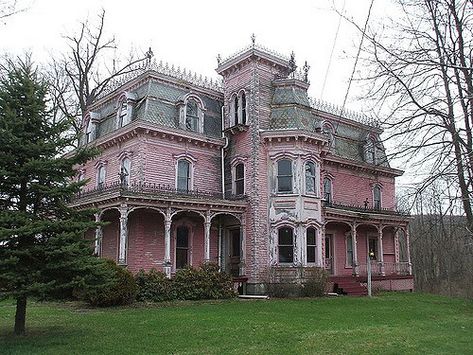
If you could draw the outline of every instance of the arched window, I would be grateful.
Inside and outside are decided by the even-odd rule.
[[[245,92],[241,92],[241,97],[240,95],[241,101],[241,122],[242,124],[246,124],[246,96]]]
[[[244,193],[244,175],[245,171],[243,163],[240,163],[235,166],[234,171],[234,191],[235,195],[243,195]]]
[[[277,164],[277,192],[283,192],[287,193],[293,191],[292,184],[293,177],[292,166],[292,161],[287,159],[280,159]]]
[[[293,229],[289,227],[282,227],[278,229],[278,259],[279,263],[292,263],[294,260],[294,242]]]
[[[373,205],[374,209],[381,209],[381,189],[379,185],[375,185],[373,188]]]
[[[239,123],[239,103],[238,96],[235,96],[234,99],[234,113],[233,111],[234,117],[233,116],[234,121],[234,125],[238,125]]]
[[[178,226],[176,229],[176,269],[181,269],[185,267],[189,264],[189,231],[188,227],[184,226]]]
[[[129,106],[126,99],[123,99],[119,104],[119,108],[117,114],[118,124],[118,128],[120,128],[126,125],[130,122],[129,107]]]
[[[316,166],[314,162],[310,161],[305,164],[305,179],[306,193],[311,193],[315,194],[317,192],[316,185],[317,187],[316,172]]]
[[[195,100],[189,99],[186,105],[186,129],[196,132],[199,132],[200,123],[199,120],[199,110],[197,102]]]
[[[306,231],[306,262],[309,263],[315,263],[316,261],[316,229],[312,227],[308,227]]]
[[[131,161],[129,158],[125,158],[121,160],[120,171],[120,182],[122,186],[127,187],[128,187],[130,183],[131,167]]]
[[[97,188],[99,188],[100,189],[105,187],[105,184],[106,170],[104,165],[100,165],[98,168],[97,175]]]
[[[375,138],[371,137],[366,143],[365,150],[365,161],[368,163],[375,164],[377,163],[377,159],[376,152],[377,143]]]
[[[177,190],[185,192],[191,190],[191,164],[186,160],[182,159],[178,161],[177,172]]]
[[[327,204],[328,202],[329,204],[333,202],[332,189],[332,182],[330,178],[325,177],[323,181],[324,193],[324,198]]]

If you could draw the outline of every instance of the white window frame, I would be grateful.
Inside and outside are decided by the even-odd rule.
[[[353,238],[351,232],[350,232],[345,235],[345,268],[352,268],[353,266],[354,257]],[[348,241],[349,237],[351,241],[351,259],[350,261],[348,255],[349,251],[348,246]]]
[[[334,145],[334,129],[332,125],[328,122],[324,122],[322,125],[322,133],[328,137],[328,144],[329,148],[332,148]]]
[[[276,189],[275,189],[278,194],[290,194],[294,193],[295,184],[294,183],[294,163],[293,159],[287,157],[283,157],[275,161],[276,167]],[[291,183],[291,189],[287,191],[280,191],[279,184],[279,180],[280,176],[283,177],[291,177],[290,181]],[[279,172],[279,163],[283,161],[285,161],[283,160],[289,161],[291,169],[291,175],[280,175]]]
[[[319,247],[317,243],[318,237],[318,233],[319,233],[318,229],[313,226],[308,226],[305,231],[305,259],[306,265],[317,265],[318,263],[318,249]],[[313,229],[315,232],[315,244],[308,244],[308,233],[309,229]],[[315,260],[310,262],[308,260],[308,255],[307,251],[309,247],[309,246],[314,248],[315,250]]]
[[[126,156],[120,160],[120,172],[119,170],[120,177],[121,179],[123,171],[126,169],[128,174],[126,175],[124,183],[121,181],[120,180],[120,184],[126,186],[124,187],[128,187],[130,185],[131,179],[131,165],[132,163],[130,158]],[[125,166],[125,163],[127,163],[128,167]]]
[[[287,225],[282,225],[278,227],[277,228],[276,232],[277,231],[276,235],[277,241],[277,259],[278,265],[293,265],[296,257],[295,242],[295,230],[293,226]],[[282,229],[288,229],[292,231],[292,261],[285,262],[281,262],[280,259],[280,249],[281,245],[279,241],[279,231]],[[289,247],[289,245],[287,244],[282,244],[283,247]]]
[[[104,188],[106,183],[106,177],[107,173],[106,168],[106,164],[102,164],[104,163],[101,164],[97,166],[96,181],[96,187],[99,189]],[[101,171],[103,171],[103,174],[101,174]]]
[[[188,163],[189,165],[189,170],[188,172],[189,176],[187,177],[188,187],[186,191],[186,192],[193,191],[193,184],[194,166],[192,161],[191,160],[184,157],[185,158],[181,158],[177,159],[175,169],[175,186],[177,191],[185,191],[179,189],[179,162],[184,161]]]
[[[382,193],[382,188],[379,184],[375,184],[372,189],[372,193],[373,209],[377,210],[381,210],[382,208],[382,200],[383,202]],[[379,192],[379,206],[376,206],[375,191],[376,190],[380,191]]]
[[[317,180],[318,174],[318,164],[312,160],[306,160],[304,164],[304,190],[306,194],[317,195],[318,195],[318,178]],[[314,175],[311,175],[310,178],[313,179],[313,185],[314,189],[313,191],[309,191],[307,187],[308,179],[306,167],[309,164],[313,164],[314,168]]]

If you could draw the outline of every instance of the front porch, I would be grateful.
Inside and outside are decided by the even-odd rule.
[[[246,233],[246,219],[245,215],[246,203],[244,199],[229,201],[216,193],[200,191],[179,191],[156,185],[139,185],[126,187],[116,184],[81,194],[72,204],[78,208],[94,207],[99,210],[94,219],[107,224],[87,234],[94,241],[96,255],[114,260],[132,271],[155,269],[164,272],[169,278],[179,269],[189,266],[196,266],[210,262],[218,264],[220,268],[235,277],[245,277]]]

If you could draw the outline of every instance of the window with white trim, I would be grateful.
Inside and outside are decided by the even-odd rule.
[[[100,189],[105,187],[106,170],[105,165],[101,165],[98,167],[97,174],[97,188],[99,188]]]
[[[311,263],[315,263],[316,261],[316,251],[317,247],[316,242],[316,237],[317,233],[315,228],[311,227],[310,227],[306,229],[306,263],[310,264]]]
[[[314,194],[317,192],[316,165],[313,161],[307,161],[305,165],[305,187],[306,193],[310,193]]]
[[[195,132],[200,132],[200,121],[199,108],[198,104],[195,100],[191,99],[189,99],[186,104],[186,129]]]
[[[237,195],[243,195],[244,193],[245,181],[244,182],[245,171],[244,164],[242,163],[238,163],[234,168],[234,194]]]
[[[290,193],[294,190],[292,184],[293,182],[293,176],[292,161],[288,159],[280,159],[277,163],[277,192]]]
[[[191,163],[184,159],[182,159],[178,161],[177,168],[177,190],[185,192],[191,190]]]
[[[280,227],[278,230],[278,263],[293,263],[294,259],[294,232],[292,228],[288,227]]]
[[[131,160],[127,157],[121,160],[120,169],[120,182],[122,186],[127,187],[128,187],[130,183],[131,167]]]
[[[328,145],[329,147],[333,147],[334,143],[334,131],[332,126],[328,123],[324,123],[322,127],[322,133],[327,136],[328,140]]]
[[[241,124],[246,125],[247,123],[247,100],[245,91],[241,90],[238,94],[232,94],[230,101],[230,126]]]
[[[353,266],[353,239],[351,233],[346,236],[346,266],[350,267]]]
[[[85,142],[86,144],[91,142],[92,141],[94,137],[93,138],[94,128],[94,124],[91,119],[89,119],[86,126],[86,135]]]
[[[326,202],[330,204],[331,203],[333,202],[332,187],[332,180],[327,177],[325,177],[323,181],[324,194],[324,198]]]

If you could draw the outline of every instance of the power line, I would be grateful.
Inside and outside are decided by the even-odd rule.
[[[370,5],[367,16],[362,33],[362,35],[358,49],[358,50],[353,68],[352,73],[350,77],[345,97],[343,102],[341,115],[343,113],[349,93],[351,86],[352,81],[355,73],[361,50],[367,27],[371,13],[372,8],[373,6],[374,0],[372,0],[370,4]]]

